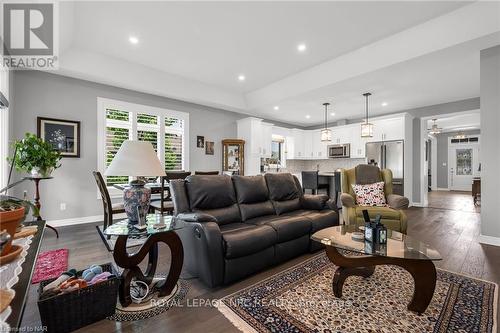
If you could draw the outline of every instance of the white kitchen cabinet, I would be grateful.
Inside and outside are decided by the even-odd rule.
[[[305,130],[307,131],[303,131],[304,152],[304,158],[302,159],[314,159],[313,142],[313,131],[309,130]]]
[[[348,126],[336,126],[338,127],[334,127],[330,128],[332,132],[332,140],[329,144],[341,144],[350,143],[351,135]]]
[[[357,124],[353,125],[349,125],[349,131],[351,135],[350,156],[352,158],[365,158],[366,145],[367,139],[361,137],[361,128],[360,124]]]
[[[331,143],[327,142],[322,142],[321,139],[321,130],[314,130],[312,133],[312,158],[315,159],[324,159],[328,158],[327,155],[327,145]]]
[[[272,139],[273,125],[271,124],[262,122],[261,125],[261,136],[260,140],[261,146],[261,157],[267,158],[271,158],[272,148]]]
[[[293,147],[291,147],[293,151],[293,154],[290,154],[291,158],[296,159],[303,159],[306,157],[305,154],[304,133],[304,131],[299,129],[292,129],[291,131],[292,143]]]
[[[396,117],[398,118],[380,119],[373,121],[374,129],[373,131],[374,133],[373,137],[368,139],[368,142],[387,141],[396,140],[400,140],[404,139],[404,117]]]

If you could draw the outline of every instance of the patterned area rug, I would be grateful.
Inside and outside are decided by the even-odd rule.
[[[348,277],[343,288],[343,298],[338,299],[333,295],[331,282],[335,267],[323,252],[287,270],[254,285],[223,298],[218,304],[218,308],[236,327],[245,332],[435,332],[496,332],[497,299],[498,287],[495,283],[480,280],[437,269],[436,291],[431,303],[424,314],[420,315],[407,310],[407,305],[412,296],[414,283],[410,274],[403,269],[396,266],[377,266],[374,274],[370,278]]]
[[[44,252],[38,255],[34,275],[33,273],[32,284],[35,284],[47,279],[56,278],[68,269],[68,249],[58,249],[56,250]]]

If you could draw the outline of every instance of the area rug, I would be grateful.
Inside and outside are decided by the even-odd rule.
[[[32,285],[48,279],[55,278],[59,276],[68,269],[68,249],[56,249],[58,250],[47,251],[39,254],[37,260],[32,280]]]
[[[115,314],[107,318],[110,320],[117,321],[134,321],[141,320],[156,316],[168,310],[173,307],[181,306],[181,303],[185,298],[189,290],[189,283],[184,280],[179,280],[171,294],[160,298],[154,295],[139,305],[133,303],[127,307],[123,307],[118,303]]]
[[[370,278],[349,277],[344,284],[342,299],[337,299],[332,292],[332,277],[335,267],[323,252],[287,270],[272,276],[263,281],[225,297],[218,302],[218,308],[236,327],[245,332],[432,332],[496,332],[497,300],[498,286],[494,283],[480,280],[438,269],[436,290],[431,303],[424,314],[419,315],[406,309],[407,305],[412,296],[414,283],[410,274],[403,269],[396,266],[377,266],[374,274]]]

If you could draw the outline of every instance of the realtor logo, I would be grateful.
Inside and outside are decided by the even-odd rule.
[[[57,69],[57,55],[55,51],[57,50],[57,44],[55,24],[55,3],[4,3],[2,7],[3,15],[3,57],[2,62],[4,66],[13,69],[45,69],[43,70]]]

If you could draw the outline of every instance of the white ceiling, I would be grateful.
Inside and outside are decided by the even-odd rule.
[[[500,43],[500,17],[498,3],[474,3],[457,1],[427,2],[390,1],[342,2],[160,2],[129,1],[92,2],[60,2],[61,56],[60,74],[67,75],[268,118],[303,126],[321,123],[321,104],[326,100],[334,103],[335,119],[360,117],[364,111],[363,91],[374,93],[371,104],[374,115],[479,96],[479,49]],[[139,43],[133,46],[128,40],[130,34],[139,37]],[[307,44],[307,52],[299,53],[296,48],[299,43]],[[239,73],[246,76],[244,83],[237,80]],[[382,101],[389,103],[384,109],[379,105]],[[279,111],[272,110],[274,105],[280,105]],[[311,119],[305,119],[305,114],[311,114]]]

